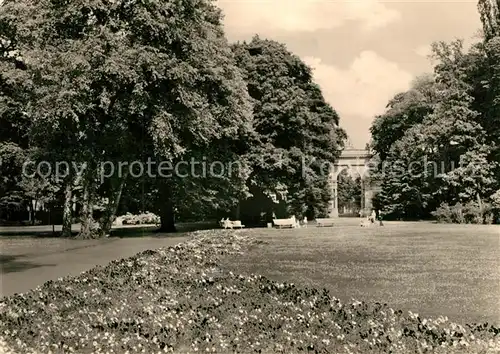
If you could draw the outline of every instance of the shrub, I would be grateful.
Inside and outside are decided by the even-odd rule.
[[[461,203],[457,203],[451,207],[452,215],[452,222],[462,224],[466,223],[466,219],[464,213],[464,208],[462,204]]]
[[[435,211],[431,213],[436,219],[438,222],[445,223],[456,223],[463,224],[467,223],[472,224],[491,224],[494,217],[491,204],[485,202],[481,207],[477,202],[471,201],[464,205],[458,203],[450,207],[447,203],[443,203]]]
[[[137,221],[138,219],[139,224],[156,224],[160,222],[160,217],[154,214],[149,212],[145,212],[137,216]]]
[[[498,190],[490,197],[493,209],[500,209],[500,190]]]
[[[122,221],[122,222],[124,225],[129,224],[133,224],[133,220],[135,224],[135,222],[134,218],[136,217],[132,214],[127,212],[127,214],[122,216],[121,215]]]
[[[491,211],[492,217],[494,221],[495,222],[500,224],[500,190],[498,190],[490,197],[491,203]]]
[[[122,223],[125,225],[130,224],[128,225],[150,224],[156,224],[160,222],[160,217],[154,214],[155,213],[146,212],[141,214],[135,215],[128,213],[126,215],[122,216]]]
[[[490,212],[491,213],[486,214],[484,218],[484,223],[489,225],[494,223],[495,222],[494,215],[494,214]]]
[[[482,224],[483,222],[483,212],[481,208],[477,202],[470,202],[465,205],[462,208],[463,220],[464,218],[465,223],[472,224]]]
[[[436,219],[438,222],[443,223],[453,223],[453,216],[452,211],[450,207],[447,203],[442,203],[437,209],[437,210],[431,213]]]
[[[493,208],[491,203],[483,203],[483,210],[482,217],[483,215],[483,220],[482,220],[484,224],[492,224],[494,220],[494,213]]]

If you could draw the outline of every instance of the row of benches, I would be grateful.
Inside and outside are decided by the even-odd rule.
[[[273,219],[273,225],[281,229],[282,228],[293,228],[300,227],[300,223],[293,217],[288,219]],[[230,229],[237,228],[243,228],[246,226],[241,224],[241,221],[237,221],[225,220],[224,219],[220,221],[221,226],[225,229],[230,228]],[[329,226],[333,226],[335,222],[335,218],[316,218],[316,225],[319,227]]]
[[[289,218],[291,219],[274,219],[273,222],[274,225],[280,228],[287,227],[293,228],[301,225],[300,224],[300,223],[293,218]],[[336,223],[334,218],[317,218],[316,221],[316,227],[332,226]],[[305,223],[304,226],[307,226],[307,223]]]

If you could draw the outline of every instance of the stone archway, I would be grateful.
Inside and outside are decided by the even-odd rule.
[[[371,166],[371,160],[374,156],[367,151],[362,149],[353,149],[352,148],[343,150],[341,155],[338,160],[334,165],[330,173],[330,177],[332,192],[332,197],[330,209],[330,217],[339,217],[338,200],[338,177],[341,172],[346,169],[356,171],[361,177],[361,209],[364,216],[370,214],[372,210],[372,199],[376,192],[379,188],[378,184],[373,181],[369,178],[369,174]]]
[[[338,216],[340,217],[348,215],[352,216],[357,214],[362,206],[361,192],[362,186],[361,175],[354,169],[343,166],[338,172],[337,183],[337,202]],[[356,199],[350,199],[352,198],[345,199],[348,195],[344,194],[342,199],[342,189],[349,188],[349,196]],[[351,188],[357,188],[355,196],[350,193],[354,192]]]

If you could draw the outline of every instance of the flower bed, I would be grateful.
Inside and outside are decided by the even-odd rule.
[[[219,231],[194,232],[191,241],[170,248],[143,252],[131,258],[111,262],[107,267],[97,267],[76,277],[47,283],[27,293],[3,299],[0,303],[0,339],[16,353],[114,353],[205,352],[220,353],[231,352],[292,353],[304,351],[314,353],[384,353],[435,352],[439,353],[474,352],[494,353],[500,351],[499,329],[492,326],[469,326],[465,328],[448,322],[445,318],[430,320],[421,319],[415,314],[405,314],[382,305],[357,302],[343,304],[324,290],[297,287],[292,284],[278,283],[257,275],[241,275],[228,272],[218,266],[220,257],[240,252],[256,244],[255,240],[245,237],[245,232]]]
[[[120,217],[123,225],[141,225],[145,224],[152,225],[159,224],[160,222],[160,217],[154,214],[149,212],[146,212],[141,214],[135,215],[128,213],[127,214]]]

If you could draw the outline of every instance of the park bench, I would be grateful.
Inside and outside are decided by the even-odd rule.
[[[334,218],[318,218],[316,220],[318,228],[319,227],[328,226],[334,226],[335,220]]]
[[[273,221],[274,225],[280,228],[280,229],[284,227],[294,228],[297,227],[297,221],[295,217],[291,217],[293,218],[283,219],[273,219]]]
[[[227,220],[222,219],[220,222],[221,226],[225,229],[229,228],[230,229],[236,228],[240,228],[240,229],[245,227],[245,225],[242,225],[240,220],[233,221],[226,219]]]
[[[232,221],[233,227],[234,228],[243,228],[246,226],[241,224],[241,223],[242,222],[238,220],[236,221]]]

